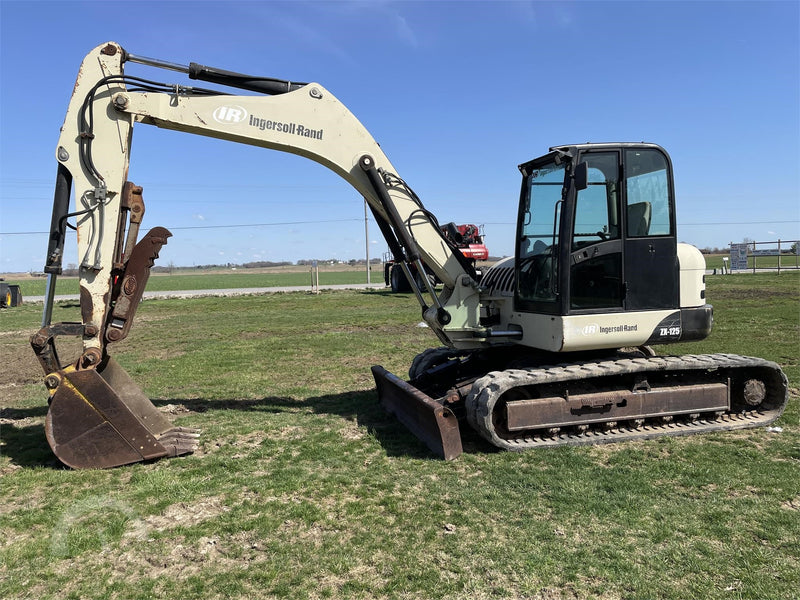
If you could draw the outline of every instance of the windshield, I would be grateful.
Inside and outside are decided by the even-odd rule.
[[[518,256],[517,291],[520,299],[539,302],[555,301],[557,290],[557,251],[559,240],[559,228],[562,194],[565,176],[565,164],[557,165],[551,160],[531,170],[526,181],[525,197],[520,218],[520,223]]]
[[[520,237],[521,242],[519,254],[521,258],[542,253],[546,248],[558,245],[558,228],[554,227],[562,196],[562,190],[564,182],[564,165],[557,165],[553,162],[533,170],[528,178],[528,184],[526,208],[522,216],[522,229]]]

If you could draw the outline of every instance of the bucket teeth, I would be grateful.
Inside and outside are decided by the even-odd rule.
[[[199,444],[200,430],[192,428],[175,427],[158,436],[158,442],[163,446],[167,453],[167,456],[172,457],[193,453],[197,448]]]

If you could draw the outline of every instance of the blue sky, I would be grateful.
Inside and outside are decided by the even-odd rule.
[[[492,255],[511,255],[520,181],[517,164],[545,153],[550,146],[585,141],[650,141],[666,147],[674,162],[677,194],[679,239],[700,246],[722,246],[748,238],[759,241],[800,239],[800,2],[115,2],[20,2],[0,0],[0,271],[42,270],[49,226],[55,168],[55,146],[79,64],[90,49],[112,39],[134,54],[185,64],[192,61],[238,72],[321,83],[343,101],[371,132],[399,172],[440,220],[483,224]],[[271,260],[364,258],[365,248],[363,200],[347,184],[321,166],[296,156],[142,126],[135,128],[130,179],[145,188],[145,227],[166,226],[174,233],[158,263],[184,265]],[[130,64],[127,73],[170,82],[184,81],[183,75]],[[370,222],[370,256],[375,258],[387,249],[374,222]],[[73,236],[69,237],[65,264],[78,261]]]

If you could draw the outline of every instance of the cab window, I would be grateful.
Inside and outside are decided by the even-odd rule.
[[[520,226],[518,238],[517,289],[518,298],[524,302],[547,303],[555,303],[557,299],[558,261],[559,234],[565,169],[564,164],[557,164],[552,161],[541,165],[528,175],[523,206],[520,216]]]
[[[656,149],[626,149],[626,184],[627,200],[626,204],[627,237],[642,237],[667,236],[672,234],[669,200],[668,167],[666,157]]]
[[[588,168],[587,187],[577,192],[573,221],[570,274],[570,309],[576,310],[589,309],[608,309],[621,307],[623,299],[622,261],[622,245],[619,209],[620,203],[620,181],[619,152],[589,152],[582,157]]]
[[[618,207],[619,191],[618,162],[617,153],[588,154],[584,159],[588,164],[588,187],[578,192],[575,211],[573,241],[573,250],[611,239],[619,239],[620,233]]]

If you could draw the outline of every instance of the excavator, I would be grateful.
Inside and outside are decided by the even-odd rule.
[[[416,356],[405,380],[376,365],[372,368],[380,403],[436,454],[450,460],[463,453],[461,425],[469,425],[494,446],[513,451],[571,444],[590,444],[763,426],[777,419],[788,401],[788,382],[778,364],[758,358],[726,354],[675,356],[656,355],[651,346],[706,338],[712,329],[713,312],[705,297],[704,260],[697,248],[677,242],[672,162],[664,149],[652,143],[591,143],[555,146],[542,156],[518,165],[522,176],[514,254],[479,275],[451,241],[358,119],[323,85],[247,75],[192,63],[187,66],[129,53],[111,41],[92,49],[81,65],[56,149],[57,173],[45,269],[48,279],[41,329],[30,338],[50,396],[44,431],[55,456],[71,468],[105,468],[191,453],[198,447],[198,430],[173,426],[111,355],[108,349],[128,336],[153,263],[172,233],[155,226],[139,239],[144,207],[142,188],[127,180],[134,127],[147,125],[291,153],[313,160],[340,175],[366,200],[393,254],[411,282],[409,265],[422,273],[424,265],[434,273],[441,287],[424,278],[413,288],[424,321],[441,344]],[[81,322],[52,323],[55,282],[60,274],[67,226],[77,229]],[[224,86],[228,91],[151,80],[123,72],[126,63],[185,73],[190,80]],[[55,343],[60,336],[77,336],[82,342],[79,358],[62,365]]]

